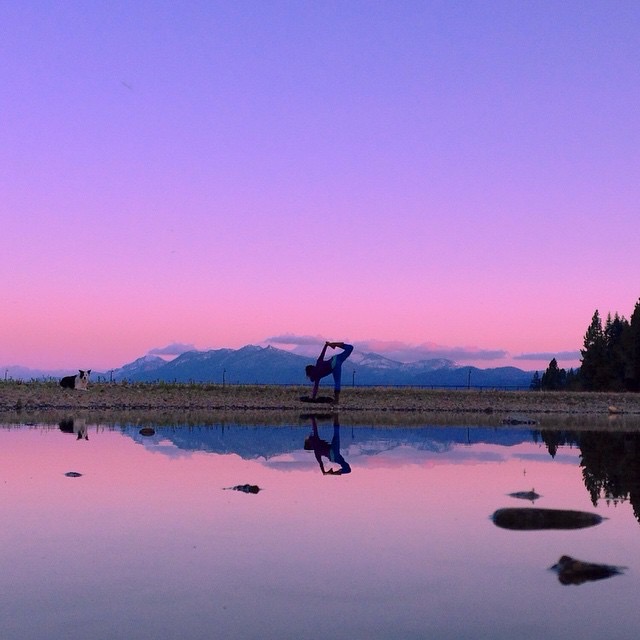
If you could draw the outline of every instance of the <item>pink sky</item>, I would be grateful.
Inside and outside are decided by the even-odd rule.
[[[283,335],[349,341],[359,346],[394,344],[403,352],[457,354],[457,363],[541,369],[556,354],[562,367],[577,366],[576,354],[595,308],[629,317],[640,294],[639,203],[640,199],[640,5],[635,2],[375,2],[300,3],[269,2],[3,3],[0,7],[1,145],[0,246],[0,366],[108,370],[175,341],[201,348],[240,347]]]

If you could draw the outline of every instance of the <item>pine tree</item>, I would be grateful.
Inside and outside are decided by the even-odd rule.
[[[532,378],[530,385],[530,390],[539,391],[541,388],[541,382],[540,377],[538,371],[535,371]]]
[[[640,391],[640,298],[636,304],[627,329],[623,337],[625,360],[625,385],[628,390],[635,391]]]
[[[566,383],[565,388],[570,391],[579,390],[579,377],[576,373],[572,367],[567,373],[566,379]]]
[[[606,348],[606,370],[602,376],[607,378],[606,390],[622,391],[625,387],[626,356],[624,342],[625,332],[628,330],[629,324],[625,318],[620,318],[617,312],[612,320],[610,312],[607,317],[604,333]]]
[[[566,379],[567,375],[565,370],[558,367],[557,361],[554,357],[550,362],[548,367],[542,377],[541,384],[541,388],[544,390],[560,390],[564,388],[566,384]]]
[[[581,351],[581,365],[580,372],[581,384],[584,390],[606,390],[607,386],[607,356],[606,342],[599,313],[596,309],[591,322],[584,337],[584,347]]]

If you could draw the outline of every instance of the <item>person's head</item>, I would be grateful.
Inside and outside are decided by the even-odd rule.
[[[314,440],[313,436],[308,436],[304,441],[304,450],[313,450],[314,448]]]
[[[305,367],[305,372],[307,377],[311,380],[315,380],[315,373],[316,367],[310,364]]]

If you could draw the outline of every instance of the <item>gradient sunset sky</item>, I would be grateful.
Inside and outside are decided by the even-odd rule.
[[[204,349],[256,344],[316,350],[323,339],[341,340],[403,360],[444,356],[463,364],[544,369],[554,355],[562,367],[576,366],[583,337],[595,309],[629,317],[640,294],[640,3],[636,1],[270,1],[98,2],[9,0],[0,4],[0,257],[0,365],[106,370],[173,343]]]

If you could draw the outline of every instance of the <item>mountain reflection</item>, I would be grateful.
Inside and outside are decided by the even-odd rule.
[[[153,438],[141,437],[138,428],[123,428],[123,434],[146,446],[153,446],[162,439],[182,451],[201,451],[222,454],[234,454],[248,460],[259,459],[268,459],[297,452],[303,449],[304,438],[310,425],[310,415],[303,415],[301,424],[288,426],[276,426],[260,425],[250,426],[238,424],[202,426],[155,427],[156,433]],[[342,449],[356,446],[360,455],[373,456],[404,447],[411,451],[435,453],[448,453],[462,445],[487,444],[509,447],[533,442],[533,432],[521,429],[449,427],[369,427],[365,426],[349,427],[346,437],[344,425],[340,431]]]
[[[154,437],[143,437],[137,428],[121,427],[123,434],[162,454],[178,456],[185,452],[199,451],[223,454],[234,454],[248,460],[261,458],[267,460],[298,454],[304,450],[313,451],[323,473],[328,473],[323,458],[340,467],[331,466],[335,475],[351,473],[351,465],[344,459],[353,456],[368,457],[402,449],[407,461],[420,462],[424,455],[455,455],[461,462],[470,457],[487,460],[499,457],[499,453],[474,449],[473,445],[493,445],[508,447],[531,443],[541,445],[541,455],[549,454],[556,459],[561,448],[570,447],[579,451],[584,484],[595,507],[601,499],[611,503],[630,501],[635,518],[640,522],[640,434],[628,431],[599,431],[539,430],[474,427],[370,427],[364,426],[350,427],[345,438],[336,413],[333,419],[333,432],[322,433],[324,429],[330,429],[329,424],[323,424],[330,416],[301,416],[301,424],[288,426],[248,425],[231,425],[157,427]],[[61,431],[73,434],[78,438],[87,438],[85,422],[68,419],[58,425]],[[312,429],[305,439],[300,428]]]
[[[580,462],[584,484],[591,497],[592,505],[597,506],[599,500],[604,500],[609,504],[629,500],[636,518],[640,523],[640,434],[629,432],[606,432],[592,431],[576,432],[554,431],[541,431],[539,436],[553,458],[560,446],[576,446],[580,451]]]

